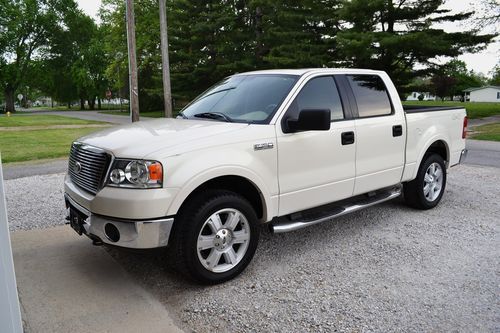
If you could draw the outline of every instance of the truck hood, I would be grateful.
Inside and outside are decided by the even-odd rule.
[[[158,150],[202,139],[245,128],[249,124],[241,123],[232,123],[204,120],[178,119],[163,118],[158,119],[142,121],[131,124],[116,127],[93,133],[87,136],[80,138],[78,141],[110,151],[117,157],[126,158],[142,158]]]

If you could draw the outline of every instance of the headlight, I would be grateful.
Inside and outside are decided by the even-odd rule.
[[[158,188],[162,187],[163,175],[163,169],[161,163],[156,161],[132,160],[116,159],[113,164],[109,175],[109,179],[107,183],[108,186],[134,188]]]

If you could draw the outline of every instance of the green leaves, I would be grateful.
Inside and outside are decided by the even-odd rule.
[[[370,68],[387,71],[402,94],[415,75],[436,72],[438,57],[456,57],[462,53],[479,51],[493,39],[494,35],[479,35],[473,30],[449,33],[437,28],[436,23],[459,21],[471,18],[472,12],[453,13],[443,8],[444,0],[167,0],[167,9],[172,91],[177,106],[182,105],[214,83],[231,74],[256,69],[279,68],[336,67],[340,66]],[[62,101],[69,102],[79,99],[93,100],[109,87],[127,96],[128,74],[124,0],[103,0],[100,12],[101,23],[99,28],[92,19],[81,12],[74,0],[0,0],[0,86],[12,96],[15,89],[28,84]],[[140,100],[143,111],[162,108],[161,69],[158,2],[154,0],[135,0],[136,32],[139,68]]]
[[[338,14],[343,27],[337,35],[340,60],[347,66],[371,68],[383,70],[389,73],[401,94],[405,91],[409,83],[415,75],[415,67],[434,69],[436,57],[455,57],[466,52],[474,52],[482,49],[493,39],[493,35],[478,35],[476,31],[467,31],[450,33],[432,27],[433,22],[445,22],[460,21],[470,17],[472,12],[450,14],[449,10],[441,9],[445,0],[344,0]]]

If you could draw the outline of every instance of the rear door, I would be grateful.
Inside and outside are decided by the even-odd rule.
[[[406,129],[404,116],[403,112],[396,112],[385,84],[381,77],[375,74],[368,75],[345,75],[344,80],[348,87],[350,99],[354,101],[351,105],[355,116],[356,138],[356,177],[354,191],[354,195],[360,194],[385,187],[397,184],[401,181],[405,157]]]
[[[347,103],[343,101],[334,77],[329,74],[312,78],[305,82],[282,118],[296,118],[300,110],[315,109],[329,109],[331,113],[331,129],[326,131],[310,131],[291,133],[283,133],[281,122],[277,124],[278,168],[280,194],[279,215],[284,215],[349,197],[353,193],[355,174],[355,146],[354,138],[355,124],[349,109],[345,107]]]

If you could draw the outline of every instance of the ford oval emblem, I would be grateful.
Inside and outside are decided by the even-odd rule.
[[[82,169],[82,164],[81,166],[80,162],[76,162],[73,167],[73,170],[75,174],[79,174],[80,173]]]

